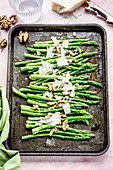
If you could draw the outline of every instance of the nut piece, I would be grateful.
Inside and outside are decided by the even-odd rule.
[[[3,40],[0,40],[1,47],[6,47],[7,43],[7,40],[5,39],[1,39]]]
[[[16,15],[11,15],[9,18],[9,22],[10,20],[12,24],[15,24],[17,22],[18,18],[18,16]]]
[[[37,105],[33,105],[33,109],[38,109],[40,107]]]
[[[42,126],[42,123],[40,123],[36,122],[35,125],[36,126]]]
[[[28,33],[26,32],[21,33],[23,32],[21,31],[20,30],[19,36],[20,37],[18,37],[20,42],[26,42],[28,38]]]
[[[78,87],[79,85],[80,84],[76,83],[72,86]]]
[[[69,91],[63,91],[62,94],[67,95],[71,94],[70,93]]]
[[[38,49],[36,52],[37,56],[40,56],[41,54]]]
[[[47,104],[50,106],[52,106],[56,104],[56,102],[48,102]]]
[[[66,119],[63,123],[63,130],[66,131],[68,123],[68,121]]]
[[[73,36],[76,37],[76,32],[73,32]]]

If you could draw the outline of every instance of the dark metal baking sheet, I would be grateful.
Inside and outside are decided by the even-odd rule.
[[[106,48],[107,44],[106,32],[102,27],[96,24],[80,24],[78,25],[20,25],[13,27],[9,34],[9,51],[8,49],[9,57],[8,68],[7,91],[7,95],[9,102],[11,114],[10,119],[10,132],[9,137],[7,141],[7,148],[15,150],[19,150],[21,155],[100,155],[106,152],[109,146],[109,130],[108,107],[108,96],[107,63],[107,52]],[[12,86],[16,87],[17,89],[21,87],[27,87],[29,80],[27,74],[21,73],[20,68],[14,66],[14,62],[25,60],[24,56],[24,52],[26,52],[26,47],[30,47],[36,41],[42,41],[49,40],[52,35],[57,37],[57,40],[64,36],[64,39],[71,38],[73,37],[73,32],[76,32],[77,36],[76,38],[88,38],[95,41],[99,43],[99,47],[89,46],[83,46],[81,47],[83,50],[88,52],[93,51],[97,51],[99,52],[98,56],[92,56],[89,61],[98,65],[98,69],[90,74],[91,80],[97,81],[103,85],[103,89],[99,89],[92,87],[89,89],[92,90],[96,89],[98,92],[98,94],[102,99],[98,105],[94,105],[90,106],[87,110],[94,116],[90,123],[89,127],[82,123],[74,123],[70,125],[74,128],[85,129],[91,130],[96,124],[100,126],[96,131],[92,131],[96,137],[89,140],[81,141],[65,140],[59,139],[55,139],[56,147],[50,147],[45,145],[46,138],[38,138],[22,141],[20,136],[24,135],[31,134],[31,132],[25,128],[25,124],[27,117],[20,114],[20,104],[26,104],[25,100],[19,97],[12,93]],[[29,35],[28,42],[24,43],[25,44],[20,44],[18,37],[19,31],[27,31]]]

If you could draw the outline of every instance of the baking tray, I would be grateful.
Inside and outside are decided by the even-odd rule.
[[[8,65],[7,93],[8,100],[9,102],[11,115],[10,118],[10,130],[9,137],[6,144],[9,149],[18,150],[21,155],[100,155],[106,152],[109,146],[109,121],[108,116],[109,118],[108,109],[108,83],[107,74],[108,76],[107,67],[107,44],[106,31],[100,26],[96,24],[89,24],[67,25],[30,25],[24,24],[26,25],[18,25],[12,28],[9,34],[8,46],[9,46],[8,52],[9,56]],[[31,134],[31,132],[25,128],[25,124],[27,117],[20,114],[20,104],[26,104],[26,101],[12,93],[12,85],[18,89],[22,87],[26,87],[29,81],[28,74],[21,73],[20,68],[14,66],[14,62],[25,60],[23,53],[27,51],[25,47],[31,47],[33,43],[37,40],[37,41],[41,41],[50,40],[52,35],[57,37],[58,40],[62,37],[65,39],[73,38],[73,32],[76,32],[77,35],[76,38],[88,38],[92,40],[97,41],[99,45],[98,47],[90,46],[83,46],[81,47],[83,50],[88,52],[93,51],[97,51],[99,52],[98,56],[92,56],[89,61],[95,64],[97,63],[98,67],[96,71],[90,73],[90,79],[98,82],[102,84],[103,88],[99,89],[94,87],[94,86],[89,89],[92,90],[97,90],[98,94],[102,99],[99,104],[90,106],[87,110],[93,115],[93,119],[90,120],[90,125],[88,126],[82,123],[76,123],[71,124],[71,127],[76,128],[90,130],[97,125],[100,127],[91,132],[96,135],[95,138],[91,138],[90,140],[77,141],[69,140],[55,139],[56,147],[50,147],[45,145],[46,138],[38,138],[22,141],[20,136],[24,135]],[[18,39],[18,35],[20,31],[27,31],[29,35],[29,38],[27,42],[21,45]]]

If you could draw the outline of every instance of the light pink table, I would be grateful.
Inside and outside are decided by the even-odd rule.
[[[96,23],[102,25],[105,29],[107,33],[107,37],[108,65],[108,74],[109,96],[109,107],[110,129],[110,145],[109,149],[104,155],[96,157],[75,157],[71,156],[61,157],[49,157],[43,156],[45,157],[34,156],[36,157],[30,156],[26,156],[28,157],[22,156],[21,159],[21,170],[39,170],[37,169],[44,170],[58,170],[63,169],[67,170],[69,169],[73,170],[77,169],[81,170],[85,169],[90,170],[113,170],[113,132],[112,134],[113,128],[113,112],[112,114],[113,108],[113,26],[106,23],[101,19],[98,18],[94,15],[85,12],[83,7],[81,8],[82,12],[82,15],[77,19],[75,18],[71,15],[69,18],[69,23],[73,24],[80,23]],[[35,23],[38,24],[61,24],[65,21],[63,17],[51,10],[51,1],[49,0],[45,0],[43,6],[43,12],[41,18]],[[0,51],[0,85],[2,85],[6,88],[7,66],[8,50],[7,46],[5,49]],[[96,3],[102,7],[112,15],[113,15],[113,0],[91,0]],[[9,16],[14,13],[13,9],[9,6],[8,0],[1,0],[0,3],[0,15],[5,14]],[[9,37],[8,36],[8,31],[2,30],[0,35],[0,39]],[[17,23],[17,24],[22,23],[19,19]]]

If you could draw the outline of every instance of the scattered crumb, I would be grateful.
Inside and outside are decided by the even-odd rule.
[[[82,16],[81,10],[76,10],[72,13],[75,18],[78,18],[81,14]]]

